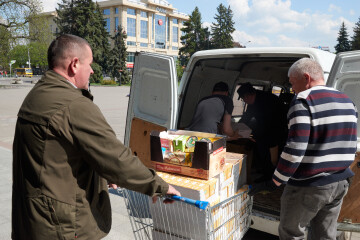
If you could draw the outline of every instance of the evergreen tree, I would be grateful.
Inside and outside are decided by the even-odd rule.
[[[121,76],[121,83],[125,84],[130,82],[130,77],[126,67],[127,53],[126,40],[127,36],[125,31],[123,30],[122,26],[118,26],[118,28],[114,37],[113,36],[114,42],[114,46],[110,53],[109,63],[110,73],[111,77],[114,78],[116,77],[120,82],[120,74]]]
[[[356,24],[355,22],[355,27],[353,29],[354,35],[352,36],[351,47],[352,50],[360,50],[360,17],[359,20]]]
[[[184,28],[180,29],[185,34],[180,38],[184,46],[179,49],[180,60],[181,58],[181,64],[186,65],[190,57],[196,52],[201,50],[208,49],[209,45],[207,40],[209,35],[208,28],[202,28],[201,23],[201,15],[197,6],[189,17],[188,21],[184,22]]]
[[[335,47],[336,53],[348,51],[352,50],[351,49],[350,42],[348,38],[348,35],[346,27],[344,23],[344,21],[341,26],[338,34],[338,38],[337,39],[338,43]]]
[[[96,4],[91,0],[62,0],[62,3],[58,3],[58,9],[56,9],[58,16],[55,21],[59,29],[58,35],[65,34],[71,34],[76,35],[85,39],[89,42],[93,52],[93,67],[94,73],[89,80],[92,82],[99,82],[102,78],[102,72],[107,70],[107,63],[110,46],[108,39],[110,36],[105,27],[106,23],[103,18],[101,10],[98,4]]]
[[[230,5],[227,9],[223,4],[220,4],[217,8],[218,14],[215,15],[215,17],[216,23],[213,23],[212,30],[212,35],[211,44],[213,48],[232,48],[233,46],[233,38],[231,34],[235,31],[234,25],[234,21],[232,20],[233,14]]]

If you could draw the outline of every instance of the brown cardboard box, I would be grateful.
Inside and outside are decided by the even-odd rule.
[[[217,140],[213,142],[197,141],[195,144],[191,167],[164,162],[161,146],[160,135],[159,131],[153,131],[150,136],[151,160],[151,167],[158,171],[169,172],[208,180],[222,172],[225,164],[226,144],[225,138],[214,134],[179,130],[180,131],[167,131],[172,134],[193,136],[197,136],[200,138],[217,138]]]

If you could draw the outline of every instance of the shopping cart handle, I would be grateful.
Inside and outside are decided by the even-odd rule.
[[[208,207],[209,203],[210,202],[195,200],[191,199],[175,195],[168,196],[170,199],[178,201],[181,201],[195,206],[202,210],[204,210]]]

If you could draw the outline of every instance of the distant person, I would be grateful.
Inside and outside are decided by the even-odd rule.
[[[119,141],[97,106],[93,102],[93,97],[88,90],[90,76],[93,72],[91,65],[93,60],[92,51],[88,42],[81,38],[73,35],[65,34],[55,39],[50,45],[48,51],[48,61],[49,69],[27,95],[19,111],[13,146],[13,181],[12,204],[12,239],[100,239],[106,236],[110,231],[112,218],[108,187],[109,182],[113,188],[117,185],[152,196],[169,194],[180,195],[175,189],[160,178],[155,171],[144,166],[140,160],[126,147]]]
[[[195,131],[219,134],[223,134],[227,135],[229,139],[235,139],[241,136],[232,129],[231,122],[231,118],[234,106],[232,100],[229,96],[229,89],[228,85],[224,82],[217,82],[213,88],[212,95],[204,98],[200,100],[196,108],[194,116],[188,130]]]
[[[279,149],[281,150],[285,142],[287,133],[286,116],[286,112],[282,110],[284,109],[283,104],[278,97],[270,92],[268,92],[257,90],[249,83],[244,83],[237,91],[239,98],[242,98],[247,105],[246,111],[241,118],[239,122],[242,122],[252,129],[252,133],[253,137],[256,142],[255,147],[255,167],[264,175],[255,181],[263,181],[266,179],[271,179],[273,173],[279,157]]]
[[[254,185],[248,194],[253,195],[259,192],[271,191],[282,184],[286,184],[281,199],[279,234],[281,240],[286,239],[305,239],[305,230],[309,225],[309,239],[336,239],[337,227],[337,222],[343,199],[348,190],[350,179],[354,174],[349,167],[354,160],[357,146],[357,121],[358,115],[356,107],[349,97],[340,91],[325,86],[324,75],[320,64],[310,58],[303,58],[294,63],[290,68],[288,73],[291,84],[296,96],[291,103],[288,115],[289,127],[289,133],[286,145],[282,153],[272,180]]]

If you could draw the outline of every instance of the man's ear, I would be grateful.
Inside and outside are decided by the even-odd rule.
[[[79,66],[79,58],[75,57],[74,57],[71,62],[70,65],[70,70],[73,75],[75,75],[78,70]]]
[[[306,89],[310,88],[311,84],[310,86],[311,81],[311,77],[308,73],[304,73],[305,81],[305,83]]]

